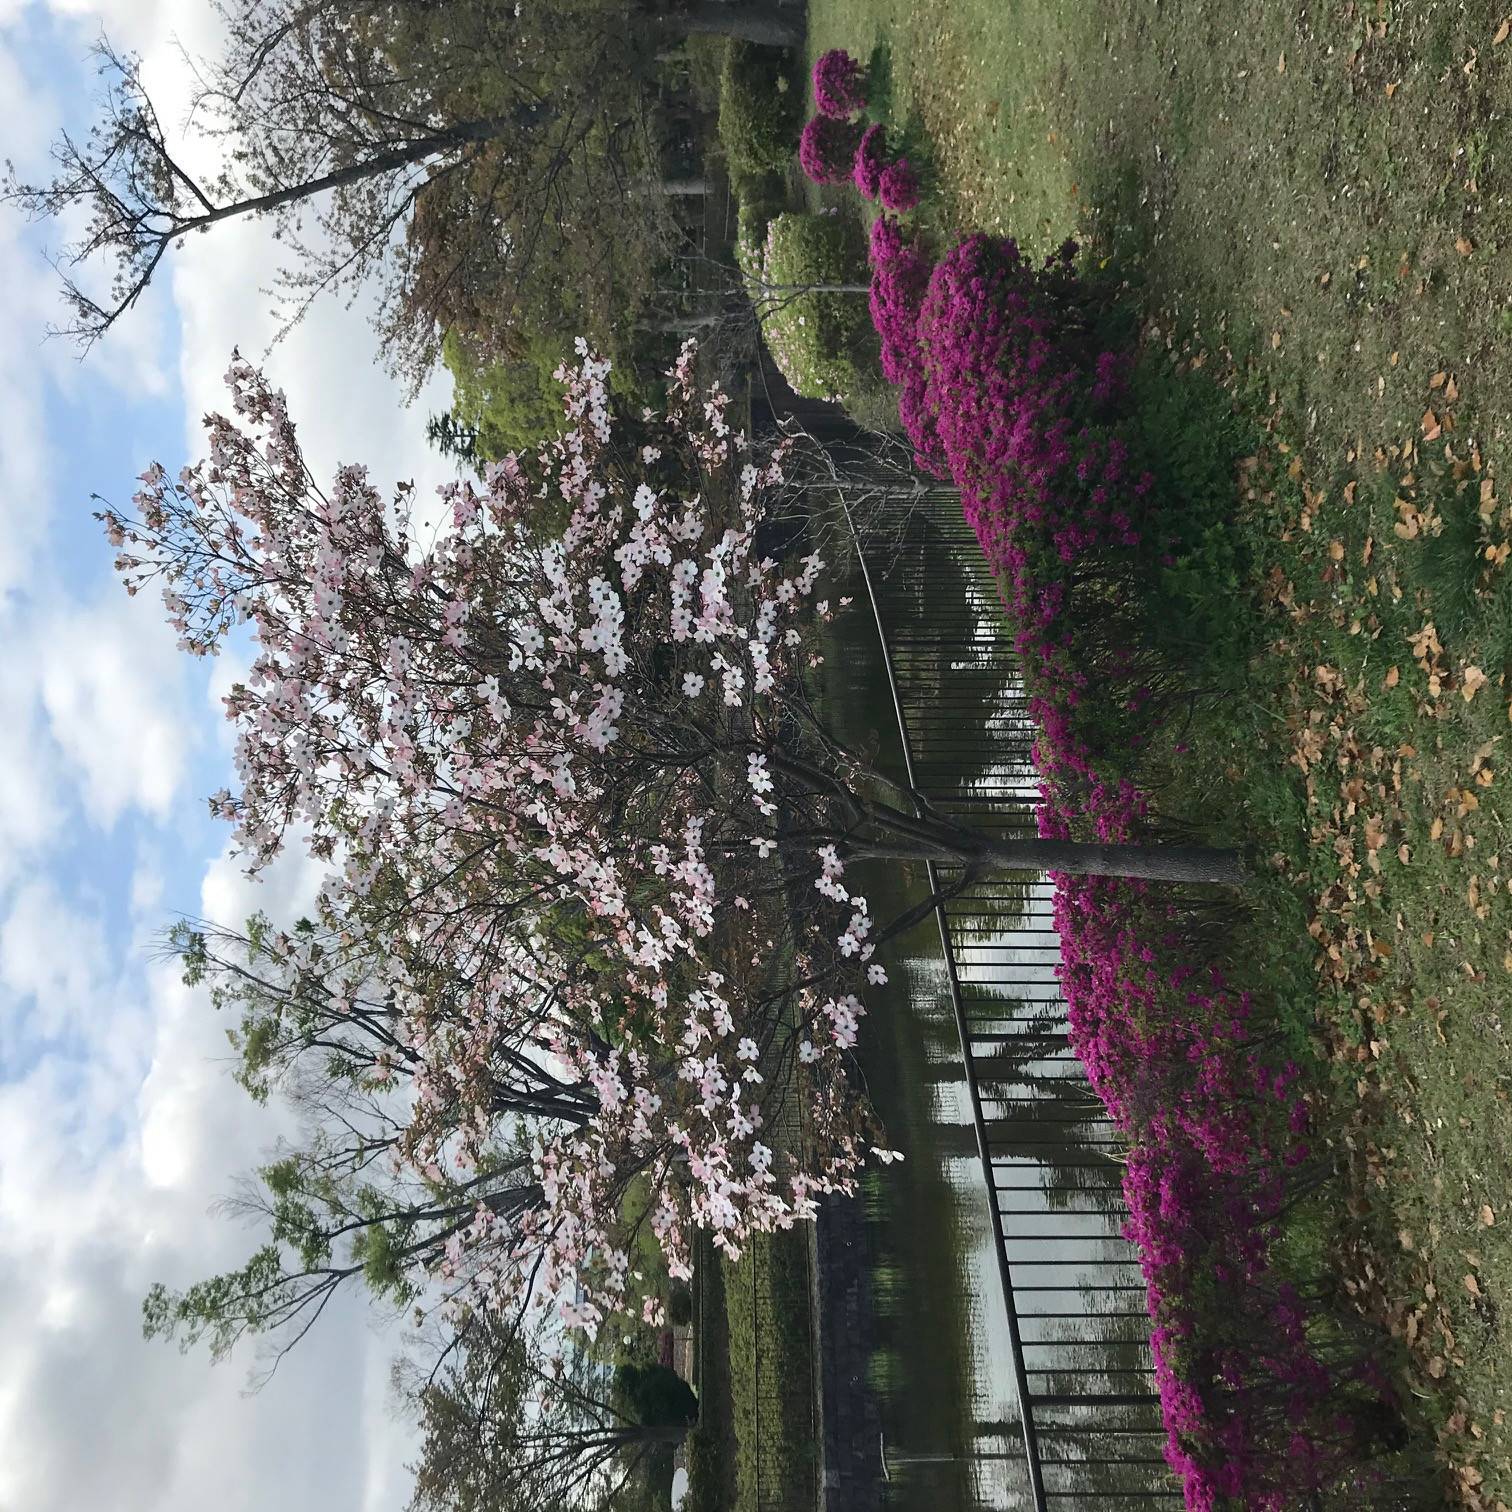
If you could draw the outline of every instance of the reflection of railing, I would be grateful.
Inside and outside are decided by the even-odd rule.
[[[945,979],[959,1039],[965,1088],[988,1199],[1023,1441],[1024,1489],[1003,1492],[1014,1507],[1115,1509],[1183,1500],[1160,1454],[1163,1438],[1136,1252],[1123,1235],[1119,1139],[1072,1052],[1056,973],[1059,951],[1048,881],[997,877],[962,889],[936,909]],[[865,540],[854,528],[845,488],[838,490],[858,551],[863,582],[875,617],[900,740],[902,778],[936,808],[1003,833],[1031,834],[1037,786],[1025,698],[991,578],[952,496],[943,490],[880,491],[863,486],[868,514]],[[933,893],[955,880],[930,864],[927,879]]]

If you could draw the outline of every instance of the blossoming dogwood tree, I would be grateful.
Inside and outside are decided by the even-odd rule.
[[[819,1193],[847,1189],[878,1138],[848,1069],[882,937],[923,915],[875,922],[850,870],[859,858],[933,859],[968,877],[999,867],[1233,881],[1234,860],[1210,852],[998,838],[963,826],[885,779],[834,737],[805,691],[817,623],[830,615],[819,554],[780,561],[770,527],[789,452],[758,454],[728,424],[726,395],[697,387],[690,344],[671,375],[665,414],[612,415],[602,364],[586,351],[565,378],[568,431],[533,457],[514,457],[445,493],[445,527],[422,542],[405,489],[389,507],[359,467],[343,467],[327,491],[309,474],[281,396],[238,358],[228,374],[235,416],[209,418],[210,458],[174,478],[150,468],[131,516],[102,513],[129,592],[155,579],[186,651],[211,654],[243,623],[257,642],[250,672],[225,701],[237,733],[238,789],[213,798],[255,870],[296,838],[330,866],[316,921],[252,941],[184,925],[176,938],[189,966],[242,1005],[243,1076],[257,1090],[305,1065],[368,1101],[378,1133],[343,1119],[340,1176],[265,1206],[283,1237],[248,1271],[148,1303],[151,1330],[205,1332],[224,1348],[242,1331],[306,1325],[336,1282],[335,1248],[358,1233],[415,1286],[438,1282],[459,1307],[552,1304],[565,1322],[590,1328],[636,1302],[629,1227],[649,1223],[675,1276],[687,1274],[694,1226],[734,1254],[751,1234],[812,1217]],[[391,1210],[372,1188],[379,1164],[428,1196]],[[546,502],[571,512],[561,538],[542,541],[530,524]],[[773,1137],[775,1114],[792,1097],[803,1107],[801,1139]],[[650,1206],[627,1210],[632,1180]]]

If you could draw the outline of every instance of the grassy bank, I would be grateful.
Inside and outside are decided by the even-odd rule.
[[[1401,1341],[1403,1394],[1423,1415],[1460,1501],[1493,1508],[1512,1497],[1503,1300],[1512,1295],[1512,1245],[1499,1201],[1512,1142],[1512,1053],[1503,1007],[1512,976],[1504,801],[1512,606],[1504,571],[1510,517],[1497,481],[1512,405],[1505,254],[1512,242],[1504,100],[1512,50],[1492,5],[1330,4],[1299,25],[1296,6],[1166,3],[996,5],[980,0],[813,0],[811,52],[838,45],[885,63],[892,119],[931,142],[939,222],[954,230],[999,229],[1042,251],[1073,234],[1143,322],[1148,404],[1217,382],[1246,427],[1219,524],[1180,564],[1185,581],[1159,585],[1188,618],[1185,654],[1194,685],[1221,695],[1196,706],[1159,804],[1209,837],[1256,846],[1268,878],[1242,938],[1257,977],[1284,999],[1286,1020],[1320,1061],[1333,1096],[1326,1127],[1347,1191],[1332,1231],[1305,1237],[1329,1251],[1351,1305]],[[1166,416],[1201,430],[1224,423],[1198,399]]]
[[[817,1418],[811,1344],[808,1233],[799,1231],[759,1236],[736,1263],[717,1258],[708,1244],[700,1245],[698,1336],[700,1421],[689,1441],[689,1512],[754,1512],[755,1508],[812,1505],[815,1483]]]

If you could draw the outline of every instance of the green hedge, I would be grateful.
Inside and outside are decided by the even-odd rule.
[[[804,97],[794,78],[791,57],[786,51],[732,40],[727,50],[721,81],[718,131],[732,173],[751,174],[784,170],[796,154]]]
[[[752,289],[763,310],[763,331],[774,361],[797,393],[809,398],[839,399],[879,385],[878,347],[865,292],[797,292],[802,286],[864,285],[868,278],[863,232],[856,221],[844,215],[784,213],[769,222],[756,273],[766,285]]]

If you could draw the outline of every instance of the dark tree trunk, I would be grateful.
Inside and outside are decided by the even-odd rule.
[[[1194,846],[1084,843],[1043,840],[991,841],[984,849],[982,860],[992,869],[1059,871],[1079,875],[1111,876],[1177,883],[1184,882],[1245,886],[1252,878],[1237,852]]]
[[[710,191],[708,180],[702,177],[664,179],[653,184],[638,185],[630,190],[631,195],[639,197],[657,196],[674,197],[694,197],[707,195]]]
[[[723,4],[714,2],[693,4],[684,13],[670,19],[670,25],[687,34],[715,34],[759,44],[783,47],[796,47],[802,40],[801,29],[788,12],[778,5],[750,0],[741,0]]]

